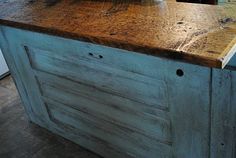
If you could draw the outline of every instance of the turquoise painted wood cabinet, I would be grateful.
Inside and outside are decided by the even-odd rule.
[[[233,58],[228,67],[222,70],[179,62],[109,47],[38,33],[22,30],[4,26],[0,26],[1,31],[0,38],[0,45],[8,64],[22,99],[25,109],[31,121],[82,146],[107,158],[228,158],[236,158],[236,57]]]

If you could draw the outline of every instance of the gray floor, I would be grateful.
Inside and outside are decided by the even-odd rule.
[[[14,84],[11,77],[9,76],[0,81],[0,158],[99,158],[98,156],[75,144],[59,136],[55,135],[44,129],[36,125],[29,122],[24,112],[24,110]]]

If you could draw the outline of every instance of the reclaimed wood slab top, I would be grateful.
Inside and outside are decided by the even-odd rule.
[[[229,3],[221,5],[210,5],[186,3],[175,2],[171,0],[160,2],[153,0],[148,0],[140,2],[136,0],[114,0],[112,1],[106,0],[29,0],[4,0],[0,2],[0,25],[4,25],[65,37],[94,43],[143,53],[172,59],[210,67],[224,68],[236,51],[236,3]]]

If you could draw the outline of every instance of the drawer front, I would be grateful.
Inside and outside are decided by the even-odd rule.
[[[128,51],[67,39],[5,27],[1,27],[3,34],[2,38],[6,38],[11,49],[9,54],[5,53],[8,61],[13,60],[10,70],[16,72],[15,79],[22,82],[23,87],[17,87],[22,91],[27,88],[25,96],[31,98],[31,102],[26,104],[27,110],[33,109],[34,113],[30,114],[32,120],[40,109],[42,114],[36,118],[47,117],[47,119],[41,119],[40,124],[54,132],[59,134],[103,156],[107,157],[172,158],[172,157],[179,158],[207,158],[209,154],[210,135],[209,131],[210,125],[210,69],[198,66],[186,64]],[[38,123],[35,118],[33,121]],[[15,39],[16,35],[19,39]]]

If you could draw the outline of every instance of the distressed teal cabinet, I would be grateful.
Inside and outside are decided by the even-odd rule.
[[[234,58],[229,64],[228,68],[223,70],[194,65],[113,48],[69,39],[2,26],[0,26],[1,31],[0,38],[0,45],[8,64],[22,99],[25,109],[31,121],[82,146],[107,158],[207,158],[236,158],[236,63]]]

